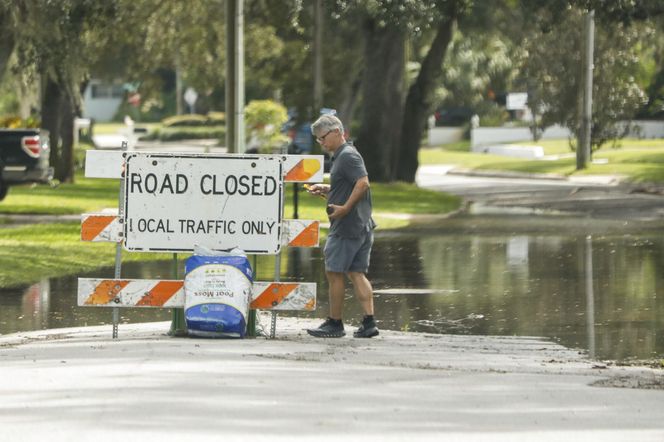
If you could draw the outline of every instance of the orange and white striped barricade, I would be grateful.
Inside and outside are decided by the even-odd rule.
[[[161,308],[181,308],[185,306],[184,281],[180,280],[117,279],[78,278],[78,305],[89,307],[127,307],[140,308],[144,307]],[[314,311],[316,306],[316,283],[288,282],[267,282],[255,281],[252,286],[251,309],[287,311]]]
[[[123,222],[121,217],[117,214],[103,213],[89,213],[81,215],[81,240],[95,242],[122,242],[123,236]],[[281,239],[283,246],[312,248],[319,246],[320,228],[320,222],[317,220],[295,220],[287,219],[283,221],[283,226]]]
[[[278,157],[283,161],[284,167],[284,182],[305,183],[323,183],[324,171],[323,155],[251,155],[254,157]],[[90,150],[86,153],[85,176],[89,178],[121,178],[123,166],[127,152],[114,151]],[[190,154],[194,156],[211,157],[229,155],[227,154]]]
[[[81,215],[81,240],[95,242],[111,242],[118,243],[122,241],[123,233],[122,219],[117,214],[105,213],[90,213]]]
[[[319,183],[323,182],[324,172],[323,156],[319,155],[284,155],[284,181],[298,183]]]

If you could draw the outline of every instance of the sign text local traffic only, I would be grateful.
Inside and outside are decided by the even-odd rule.
[[[128,251],[148,251],[171,252],[192,251],[196,244],[215,250],[226,250],[237,247],[249,253],[262,254],[275,254],[280,250],[280,243],[283,201],[282,160],[276,156],[206,155],[186,154],[163,154],[137,152],[126,155],[124,206],[124,245]]]

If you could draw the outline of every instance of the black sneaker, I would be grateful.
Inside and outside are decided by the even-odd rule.
[[[372,320],[364,320],[362,324],[359,327],[352,335],[356,338],[370,338],[378,335],[379,333],[375,320],[371,319]]]
[[[330,318],[328,318],[322,325],[315,329],[306,329],[307,333],[315,337],[326,338],[337,338],[345,336],[344,326],[341,320],[336,321]]]

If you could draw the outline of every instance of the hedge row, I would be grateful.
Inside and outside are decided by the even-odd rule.
[[[211,112],[206,115],[192,114],[178,115],[166,118],[162,122],[162,127],[191,127],[214,126],[223,125],[225,122],[225,113],[221,112]]]
[[[212,126],[210,127],[163,127],[141,137],[140,140],[177,141],[191,139],[224,139],[226,130],[224,126]]]

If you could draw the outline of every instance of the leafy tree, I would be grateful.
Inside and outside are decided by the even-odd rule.
[[[384,1],[374,0],[365,2],[337,1],[339,16],[347,20],[356,20],[364,38],[364,67],[360,72],[361,80],[360,95],[362,102],[357,143],[366,159],[370,176],[377,181],[390,181],[396,179],[413,182],[418,165],[417,156],[427,119],[441,99],[441,82],[454,76],[453,71],[459,66],[445,64],[457,27],[469,33],[487,33],[487,29],[496,29],[496,16],[500,17],[499,23],[507,23],[516,4],[510,1],[497,1],[490,4],[468,0],[414,0]],[[487,66],[494,69],[488,77],[494,82],[508,75],[505,71],[509,71],[510,63],[505,63],[499,68],[490,54],[485,60]],[[413,79],[406,75],[407,69],[415,74]],[[455,96],[451,100],[464,98]]]
[[[55,169],[55,178],[65,182],[73,181],[73,120],[80,106],[80,95],[79,88],[85,72],[84,67],[89,54],[85,43],[105,23],[105,18],[112,14],[115,6],[114,2],[97,2],[93,0],[64,0],[56,2],[45,0],[18,0],[3,3],[0,15],[9,16],[13,26],[9,26],[7,30],[8,39],[14,41],[13,51],[17,60],[17,69],[28,72],[35,71],[42,81],[43,93],[41,110],[42,114],[42,127],[50,131],[51,163]]]
[[[400,154],[395,175],[397,179],[413,182],[418,165],[417,156],[428,116],[434,111],[436,105],[443,103],[451,107],[469,107],[484,116],[499,113],[495,103],[486,99],[490,89],[507,90],[517,76],[516,66],[523,55],[519,45],[513,41],[522,38],[514,24],[521,19],[520,13],[513,3],[508,1],[495,1],[490,3],[466,1],[448,1],[435,3],[437,14],[429,31],[435,37],[422,46],[423,57],[419,61],[420,68],[416,79],[410,87],[406,101],[400,147]]]
[[[247,20],[259,29],[274,29],[274,34],[284,45],[279,57],[264,66],[265,72],[264,79],[270,80],[260,92],[266,97],[271,91],[278,92],[287,106],[296,110],[298,122],[313,121],[318,115],[320,109],[313,109],[313,36],[314,32],[313,3],[294,0],[283,2],[272,2],[265,0],[251,0],[247,6]],[[337,2],[323,2],[324,10],[322,27],[324,34],[322,53],[324,72],[324,107],[336,109],[339,116],[347,128],[351,129],[354,111],[358,102],[360,77],[364,68],[361,31],[358,16],[343,14]]]
[[[583,11],[568,7],[554,26],[544,28],[524,42],[529,55],[525,67],[525,74],[530,80],[531,106],[541,110],[541,127],[546,127],[557,123],[568,127],[577,137],[579,132],[579,98],[581,94],[581,79],[583,28]],[[621,23],[614,23],[609,26],[597,26],[595,36],[593,99],[593,110],[591,144],[596,149],[608,141],[622,136],[626,128],[617,123],[622,120],[630,120],[645,100],[645,94],[636,82],[639,66],[637,50],[641,30],[634,26],[629,27]]]
[[[359,118],[360,122],[357,138],[358,147],[365,157],[369,174],[374,181],[390,181],[403,176],[405,180],[413,181],[414,173],[400,171],[417,167],[417,151],[425,122],[433,105],[430,99],[441,71],[442,62],[448,46],[457,14],[469,2],[458,0],[395,0],[345,1],[337,0],[337,13],[343,20],[354,20],[358,28],[356,35],[363,36],[363,68],[361,72],[360,92],[362,103]],[[408,92],[410,98],[406,98],[408,87],[406,76],[406,41],[408,37],[417,39],[422,37],[431,38],[432,43],[422,61],[422,67],[414,84]]]

